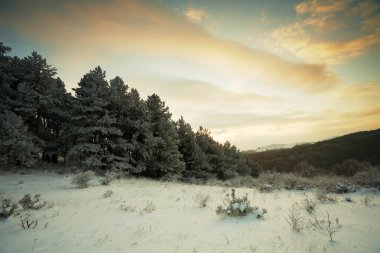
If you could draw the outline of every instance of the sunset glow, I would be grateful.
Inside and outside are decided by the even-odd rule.
[[[58,75],[65,83],[68,91],[75,87],[83,75],[99,64],[106,71],[108,80],[119,75],[130,87],[137,88],[143,97],[156,93],[165,101],[176,120],[182,115],[192,126],[195,131],[200,125],[209,129],[216,140],[223,142],[228,140],[242,150],[246,150],[275,143],[293,143],[320,140],[357,131],[380,128],[380,2],[375,0],[356,0],[242,1],[163,0],[159,1],[110,0],[60,1],[37,0],[33,1],[0,1],[0,40],[12,48],[11,55],[26,56],[34,50],[46,57],[49,63],[58,69]]]

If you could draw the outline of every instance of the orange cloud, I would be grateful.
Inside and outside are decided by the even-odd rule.
[[[295,11],[302,15],[299,21],[279,28],[273,31],[268,41],[273,50],[288,52],[294,55],[298,58],[310,63],[331,64],[339,64],[367,53],[373,47],[380,44],[380,29],[378,25],[380,21],[380,16],[371,16],[372,10],[376,10],[375,3],[371,1],[362,2],[359,6],[353,7],[351,1],[328,1],[310,0],[305,2],[300,3],[295,6]],[[327,32],[335,32],[346,33],[348,28],[353,25],[359,26],[359,30],[349,38],[340,40],[334,39],[329,39]],[[355,12],[363,16],[361,19],[353,19],[351,15]]]
[[[379,3],[373,0],[369,0],[371,1],[363,1],[358,4],[358,5],[351,9],[350,13],[352,16],[359,15],[363,17],[368,17],[379,9]]]
[[[304,14],[309,13],[314,16],[315,15],[323,14],[342,11],[345,7],[347,5],[348,1],[344,0],[337,1],[333,0],[310,0],[305,2],[297,4],[295,7],[296,12],[300,14]]]

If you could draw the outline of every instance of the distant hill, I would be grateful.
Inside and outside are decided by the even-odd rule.
[[[377,130],[358,132],[310,144],[305,144],[297,145],[292,148],[270,150],[262,152],[248,152],[244,154],[260,163],[264,169],[269,170],[275,169],[279,171],[291,171],[299,161],[307,161],[311,163],[314,167],[328,170],[334,165],[351,158],[361,161],[367,161],[375,165],[380,165],[380,129]]]
[[[272,144],[267,146],[259,147],[256,150],[256,152],[263,152],[271,150],[282,149],[287,149],[292,148],[297,145],[308,144],[305,142],[303,143],[299,143],[283,144]]]

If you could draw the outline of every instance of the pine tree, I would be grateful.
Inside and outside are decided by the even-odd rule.
[[[129,106],[128,97],[127,90],[128,92],[128,87],[121,78],[117,76],[114,79],[110,80],[109,95],[107,99],[108,103],[108,107],[109,114],[111,118],[116,119],[112,126],[120,130],[122,134],[117,139],[118,144],[113,150],[113,157],[117,159],[118,167],[123,166],[123,171],[130,173],[134,171],[132,153],[132,145],[128,139],[124,137],[123,130],[123,124],[129,116],[127,109]]]
[[[79,165],[88,168],[100,168],[108,170],[115,169],[122,170],[126,170],[130,167],[124,155],[127,150],[125,141],[121,138],[122,133],[119,129],[115,127],[116,119],[110,115],[107,109],[109,105],[108,99],[110,94],[108,82],[105,79],[105,73],[100,67],[96,67],[84,76],[79,83],[78,88],[74,89],[76,96],[72,113],[73,126],[72,133],[72,137],[74,141],[74,146],[70,149],[69,156],[70,160],[77,161]]]
[[[165,106],[165,102],[161,101],[158,95],[154,94],[147,97],[147,105],[150,115],[150,126],[153,136],[147,139],[147,142],[149,146],[149,157],[146,175],[154,177],[179,177],[185,168],[185,163],[181,160],[182,156],[178,149],[179,141],[174,122],[171,121],[171,115],[169,112],[169,108]]]
[[[131,162],[133,166],[133,173],[137,174],[141,174],[146,173],[150,157],[150,153],[149,140],[151,140],[153,136],[153,133],[150,126],[150,116],[148,108],[146,103],[140,96],[137,90],[132,88],[130,92],[127,94],[124,114],[125,112],[126,117],[124,117],[121,127],[123,134],[124,138],[128,140],[131,144]]]
[[[49,92],[55,79],[53,78],[56,74],[56,69],[50,65],[48,65],[46,59],[37,53],[33,51],[31,55],[26,57],[21,60],[15,59],[14,64],[14,75],[17,80],[13,85],[13,88],[17,90],[18,95],[15,101],[15,110],[24,120],[28,125],[31,132],[42,140],[46,140],[50,138],[50,130],[47,126],[48,114],[49,109],[54,108],[54,99]]]
[[[196,141],[196,137],[190,125],[191,124],[186,123],[182,116],[176,123],[178,135],[180,141],[179,146],[179,150],[183,156],[183,159],[186,165],[186,169],[183,173],[184,178],[198,178],[206,180],[212,178],[211,167],[207,162],[207,158],[205,154],[201,149]]]
[[[212,138],[210,131],[202,127],[200,127],[196,134],[196,138],[197,142],[201,149],[207,156],[207,160],[212,169],[211,168],[212,173],[216,175],[219,179],[223,179],[223,180],[234,177],[236,174],[229,166],[227,157],[224,152],[223,146]]]
[[[10,110],[10,98],[15,95],[10,86],[13,78],[12,77],[9,73],[12,58],[11,57],[6,55],[7,53],[11,51],[11,48],[6,46],[1,42],[0,43],[0,110],[3,111],[7,109]]]
[[[25,126],[20,116],[18,116],[12,112],[6,110],[0,114],[0,159],[1,163],[6,164],[15,164],[29,166],[33,165],[37,159],[40,150],[38,148],[35,144],[35,139],[28,132],[27,126]]]

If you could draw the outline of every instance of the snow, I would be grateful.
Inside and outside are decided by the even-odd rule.
[[[39,172],[23,175],[4,173],[0,175],[0,194],[18,201],[26,194],[41,194],[41,200],[46,200],[50,206],[37,210],[19,210],[20,214],[30,214],[38,220],[38,226],[34,229],[23,230],[19,225],[21,218],[13,216],[0,222],[0,252],[8,253],[33,252],[37,253],[50,252],[170,252],[219,252],[230,253],[243,252],[346,252],[380,252],[380,195],[364,190],[350,194],[332,195],[339,199],[337,203],[317,203],[314,215],[301,208],[300,212],[304,220],[327,219],[327,210],[333,223],[338,217],[340,229],[333,235],[334,241],[330,242],[328,236],[320,229],[305,229],[298,233],[292,231],[285,219],[293,203],[301,203],[306,197],[314,198],[313,191],[280,191],[269,193],[260,193],[256,189],[244,188],[236,189],[236,197],[247,195],[251,205],[268,210],[263,219],[257,219],[255,215],[249,215],[245,217],[220,217],[215,212],[217,206],[222,205],[225,195],[230,192],[230,188],[215,186],[199,186],[139,179],[124,179],[113,182],[108,186],[102,186],[97,178],[91,181],[91,187],[84,189],[75,188],[71,183],[71,176]],[[200,208],[193,198],[200,192],[211,195],[210,200],[206,208]],[[374,200],[368,206],[360,202],[366,194],[374,195]],[[112,195],[106,198],[102,195],[109,190],[113,191]],[[351,197],[352,202],[345,201],[345,197]]]

